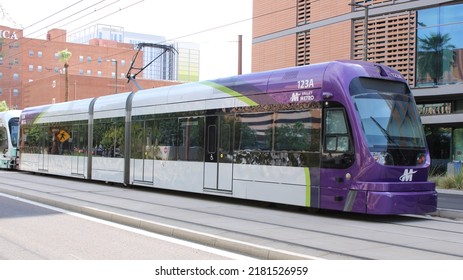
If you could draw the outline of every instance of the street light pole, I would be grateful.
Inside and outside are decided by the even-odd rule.
[[[351,6],[353,6],[363,8],[365,13],[364,16],[364,61],[368,61],[368,28],[369,10],[369,6],[364,4],[352,3],[348,4]]]

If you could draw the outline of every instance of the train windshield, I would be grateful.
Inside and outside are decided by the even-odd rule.
[[[12,118],[9,122],[9,126],[11,139],[12,145],[13,147],[17,147],[19,130],[19,118]]]
[[[361,121],[362,126],[366,141],[372,155],[377,162],[386,165],[400,165],[411,166],[423,163],[425,159],[425,139],[420,119],[416,109],[416,105],[408,87],[404,83],[392,81],[364,78],[358,78],[353,80],[350,86],[350,92]]]

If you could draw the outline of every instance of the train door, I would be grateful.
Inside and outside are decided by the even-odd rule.
[[[73,156],[71,158],[71,173],[78,175],[83,175],[86,167],[86,162],[87,158],[86,154],[84,150],[85,146],[87,143],[86,139],[87,137],[87,125],[76,124],[72,126],[72,130],[69,139],[68,139],[71,151]],[[59,132],[64,136],[61,137],[66,137],[67,131],[63,130]]]
[[[40,151],[38,155],[39,156],[38,161],[38,170],[43,171],[48,171],[49,163],[49,153],[52,149],[51,148],[54,142],[53,131],[47,131],[50,129],[47,127],[43,127],[39,132],[40,145],[39,146]]]
[[[210,116],[206,118],[206,140],[205,157],[204,180],[204,189],[232,192],[232,177],[233,167],[232,134],[233,122],[232,118],[225,116]]]
[[[132,126],[132,146],[133,144],[132,152],[135,159],[133,165],[133,177],[134,181],[149,183],[153,183],[154,177],[154,161],[155,155],[154,130],[154,121],[139,121],[135,122]],[[136,136],[135,140],[133,136]]]
[[[320,182],[321,190],[321,208],[349,211],[352,206],[353,198],[349,196],[349,191],[351,183],[351,175],[347,170],[353,163],[355,158],[352,137],[349,126],[345,109],[342,107],[334,105],[334,107],[324,108],[323,151],[321,166]]]

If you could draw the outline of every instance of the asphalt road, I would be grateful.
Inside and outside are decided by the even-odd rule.
[[[461,217],[452,219],[431,215],[372,216],[331,211],[322,211],[313,213],[290,207],[282,207],[202,195],[193,195],[186,193],[137,188],[130,189],[98,183],[52,176],[40,176],[26,173],[6,172],[0,174],[0,192],[13,196],[24,198],[146,231],[158,233],[220,249],[247,255],[259,259],[281,260],[286,259],[382,259],[386,260],[401,259],[417,259],[440,260],[463,259],[463,230]],[[100,242],[106,243],[114,235],[110,234]]]
[[[195,244],[166,237],[78,214],[61,212],[51,207],[42,207],[35,203],[31,204],[23,200],[14,199],[8,196],[0,195],[0,260],[134,260],[222,260],[241,257],[237,255]]]

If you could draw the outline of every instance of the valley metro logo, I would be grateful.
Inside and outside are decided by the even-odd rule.
[[[413,174],[417,173],[417,171],[415,171],[412,169],[405,169],[403,175],[402,174],[399,178],[400,181],[404,182],[408,181],[412,181],[413,179]]]

